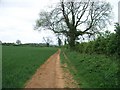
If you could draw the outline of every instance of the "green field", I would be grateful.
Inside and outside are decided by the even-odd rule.
[[[47,47],[49,48],[45,47],[28,47],[12,46],[3,46],[2,49],[3,49],[2,64],[2,87],[5,88],[21,88],[25,86],[23,85],[27,82],[26,81],[30,79],[31,77],[35,72],[39,66],[45,62],[45,60],[46,60],[53,54],[57,51],[57,48]]]
[[[64,50],[63,51],[61,54],[61,63],[67,63],[68,67],[68,68],[72,74],[75,80],[77,81],[80,88],[115,88],[119,87],[118,82],[117,76],[117,72],[118,68],[117,63],[114,57],[110,57],[103,55],[93,54],[89,55],[91,54],[81,54],[77,52],[74,51]],[[69,58],[65,58],[63,52],[65,52],[65,55]]]
[[[0,90],[2,87],[2,46],[0,42]]]

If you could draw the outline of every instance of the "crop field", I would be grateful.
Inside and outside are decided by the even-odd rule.
[[[57,48],[47,47],[49,48],[45,47],[28,47],[12,46],[3,46],[2,49],[3,49],[2,58],[2,87],[5,88],[20,88],[24,87],[25,84],[27,80],[29,80],[31,77],[40,66],[42,64],[53,54],[57,51]]]
[[[61,54],[61,63],[67,63],[68,67],[68,68],[72,74],[74,78],[77,82],[80,88],[115,88],[119,87],[118,83],[117,74],[118,66],[117,62],[116,62],[114,57],[108,57],[104,55],[90,54],[92,55],[88,54],[83,54],[73,51],[63,50],[63,52]],[[66,57],[68,58],[65,58]]]

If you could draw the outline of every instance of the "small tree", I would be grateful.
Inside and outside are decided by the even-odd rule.
[[[58,45],[61,46],[62,44],[62,42],[60,38],[58,36]]]
[[[50,45],[50,43],[53,41],[48,37],[43,37],[43,39],[45,42],[48,48]]]
[[[20,39],[19,41],[18,39],[16,42],[17,45],[20,45],[21,43]]]

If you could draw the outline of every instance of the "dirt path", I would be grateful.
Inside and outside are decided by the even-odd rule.
[[[60,58],[59,53],[60,55],[60,50],[59,50],[47,60],[36,72],[31,79],[32,80],[30,80],[26,83],[25,88],[64,88],[64,83],[63,74],[62,76],[63,72],[60,64]]]

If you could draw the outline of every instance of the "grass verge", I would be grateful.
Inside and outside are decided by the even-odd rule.
[[[74,78],[77,82],[80,88],[117,88],[119,87],[117,75],[118,68],[117,59],[116,61],[114,57],[108,57],[104,55],[99,55],[95,54],[91,55],[87,54],[81,54],[77,52],[73,51],[66,50],[62,50],[61,55],[61,63],[67,63],[68,67]]]

